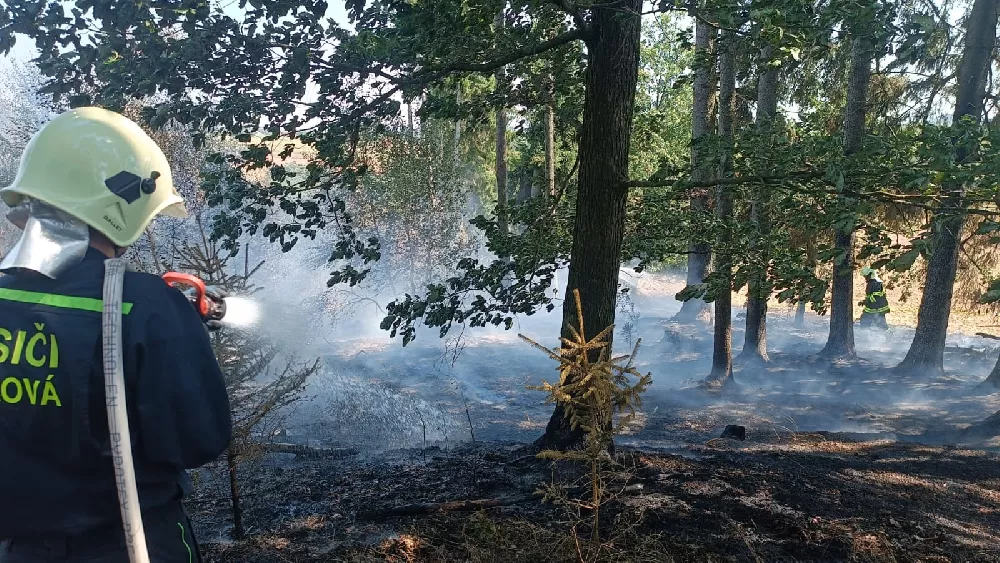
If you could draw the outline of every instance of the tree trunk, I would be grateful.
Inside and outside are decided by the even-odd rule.
[[[1000,358],[999,356],[993,369],[985,381],[980,386],[984,388],[1000,389]]]
[[[234,444],[230,443],[227,450],[227,463],[229,476],[231,496],[231,501],[233,520],[233,528],[232,537],[237,540],[245,538],[245,530],[243,522],[241,501],[237,470],[237,455]]]
[[[856,358],[854,331],[854,268],[855,222],[835,232],[835,244],[836,254],[832,287],[830,324],[827,343],[820,354],[827,357]],[[853,41],[852,54],[844,119],[844,155],[849,157],[861,150],[865,127],[867,98],[871,74],[871,64],[874,57],[874,45],[867,34],[860,31]],[[853,199],[845,197],[841,200],[848,208],[852,207]]]
[[[545,152],[545,197],[552,199],[556,197],[555,174],[555,81],[551,71],[546,78],[544,86],[545,90],[546,102],[544,110],[545,134],[544,146]]]
[[[495,168],[497,187],[497,199],[496,214],[501,232],[505,234],[509,232],[508,223],[507,159],[507,112],[502,102],[495,107],[496,119],[496,153]],[[506,79],[505,67],[502,67],[495,72],[495,93],[501,100]],[[496,25],[498,30],[504,26],[504,18],[503,9],[496,17]]]
[[[943,371],[943,358],[958,262],[961,232],[966,219],[963,211],[964,186],[958,184],[952,179],[945,179],[945,186],[950,192],[934,216],[931,250],[914,338],[906,356],[896,369],[935,373]],[[958,75],[958,88],[953,124],[967,117],[977,123],[981,123],[989,69],[996,37],[998,14],[998,0],[975,0],[968,20],[965,43]],[[961,144],[957,148],[956,161],[962,162],[975,156],[967,145]]]
[[[740,358],[744,360],[763,362],[769,361],[766,340],[766,319],[770,289],[768,274],[770,259],[770,238],[771,232],[770,203],[770,189],[764,185],[754,187],[754,195],[751,207],[751,219],[755,226],[758,247],[756,259],[760,262],[753,266],[753,271],[749,279],[746,324],[744,345]],[[777,90],[779,69],[771,64],[774,51],[773,47],[767,46],[761,50],[761,64],[767,65],[760,73],[758,81],[756,125],[765,133],[772,133],[777,107]]]
[[[500,229],[504,233],[509,232],[508,225],[508,211],[507,168],[507,141],[506,137],[507,125],[507,116],[504,108],[498,107],[496,111],[496,164],[497,200],[496,213]]]
[[[594,8],[591,22],[592,30],[587,44],[588,62],[583,122],[580,139],[577,202],[573,241],[563,312],[563,335],[568,337],[567,324],[576,324],[576,310],[572,291],[579,288],[588,339],[614,322],[627,197],[628,160],[638,71],[642,0],[625,0],[618,4]],[[584,438],[582,429],[572,430],[562,408],[556,407],[544,435],[537,442],[540,446],[563,449],[579,446]]]
[[[804,300],[800,300],[796,305],[796,309],[794,318],[793,323],[793,327],[800,329],[805,327],[805,315],[807,306],[807,302]]]
[[[698,145],[713,131],[712,122],[715,92],[713,65],[714,57],[714,46],[717,33],[716,28],[698,19],[695,30],[695,74],[693,86],[691,162],[692,168],[691,177],[693,181],[703,181],[711,179],[714,166],[706,150]],[[691,286],[703,283],[711,257],[711,250],[708,244],[696,240],[688,248],[686,285]],[[689,299],[683,303],[681,308],[673,320],[687,324],[708,315],[710,307],[703,299]],[[693,193],[690,202],[689,212],[692,216],[692,222],[696,224],[703,222],[697,218],[706,213],[709,207],[709,190],[701,190]]]
[[[460,117],[456,119],[454,127],[453,150],[453,158],[456,165],[457,166],[461,159],[461,155],[460,146],[463,128],[463,121]],[[456,103],[459,108],[461,107],[463,100],[463,91],[461,82],[458,82],[456,89]]]
[[[726,282],[724,287],[719,289],[714,302],[714,315],[713,366],[706,382],[714,386],[722,387],[732,380],[732,252],[731,235],[733,204],[731,187],[717,186],[715,190],[715,213],[721,228],[714,256],[715,264],[715,275]],[[719,134],[722,139],[723,146],[718,175],[723,178],[732,176],[732,161],[734,130],[734,96],[736,77],[734,48],[731,31],[723,31],[719,64],[719,110],[718,114]]]
[[[538,195],[537,185],[533,180],[533,172],[531,168],[525,166],[519,169],[519,171],[515,174],[516,178],[515,180],[518,184],[518,189],[514,199],[515,203],[519,205],[525,203]]]
[[[556,195],[555,172],[555,118],[554,101],[550,100],[545,109],[545,176],[546,196],[553,199]]]

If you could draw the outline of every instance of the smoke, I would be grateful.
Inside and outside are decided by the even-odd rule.
[[[419,328],[416,340],[405,348],[379,328],[386,303],[399,296],[389,284],[364,283],[354,288],[326,288],[330,267],[323,258],[326,241],[315,241],[285,252],[254,242],[249,262],[267,261],[255,281],[265,288],[255,298],[261,305],[259,328],[300,357],[322,357],[323,370],[307,386],[305,400],[290,419],[292,438],[321,444],[381,448],[456,443],[473,438],[530,441],[542,433],[552,411],[543,394],[527,387],[558,378],[554,362],[516,337],[520,332],[548,346],[558,345],[565,272],[560,272],[552,286],[559,298],[553,311],[518,317],[512,329],[455,327],[446,339],[439,339],[437,329]],[[653,373],[653,385],[643,401],[644,421],[626,441],[663,447],[680,442],[714,438],[726,424],[746,424],[754,435],[822,430],[904,437],[977,422],[1000,407],[995,397],[968,396],[968,389],[986,377],[994,358],[990,340],[956,334],[948,337],[947,376],[934,380],[891,371],[907,351],[914,330],[895,326],[890,334],[856,330],[859,361],[843,363],[816,357],[827,339],[828,317],[808,313],[803,327],[793,325],[794,310],[774,303],[768,315],[768,342],[773,362],[761,367],[736,362],[735,388],[716,396],[697,387],[711,369],[713,337],[710,325],[692,326],[669,322],[682,305],[673,297],[684,285],[683,275],[673,273],[636,274],[625,268],[620,279],[628,295],[619,305],[615,343],[616,354],[631,352],[630,340],[643,339],[636,367]],[[733,353],[738,359],[744,339],[745,310],[734,307]],[[376,264],[375,280],[391,278],[397,264]],[[622,332],[631,320],[632,335]]]
[[[10,209],[0,201],[0,257],[5,256],[13,247],[17,242],[21,234],[20,230],[6,219],[6,215]]]

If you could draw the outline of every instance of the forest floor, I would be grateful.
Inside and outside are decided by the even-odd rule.
[[[1000,561],[1000,471],[997,457],[979,450],[881,441],[861,442],[827,433],[784,433],[751,442],[717,442],[671,454],[625,451],[620,454],[627,483],[638,484],[603,508],[603,561]],[[203,543],[208,560],[241,563],[328,561],[578,561],[577,541],[587,543],[588,526],[564,508],[530,498],[538,485],[552,479],[551,468],[517,445],[471,444],[447,450],[399,452],[362,463],[355,460],[309,460],[268,471],[269,491],[255,496],[259,523],[248,541]],[[460,500],[491,500],[512,505],[484,510],[395,515],[401,505],[427,511],[427,504]],[[190,506],[193,518],[202,525],[228,518],[226,496],[196,497]]]
[[[534,495],[540,486],[556,483],[577,495],[580,477],[572,468],[536,459],[529,442],[541,433],[551,408],[539,393],[525,388],[554,372],[554,364],[509,333],[487,332],[466,340],[459,356],[445,360],[434,342],[400,351],[397,343],[352,340],[328,358],[329,371],[310,390],[313,397],[298,414],[301,443],[352,448],[357,454],[305,459],[276,453],[248,466],[243,475],[249,538],[230,541],[229,487],[223,469],[202,471],[189,506],[209,561],[257,563],[295,561],[579,561],[582,557],[605,561],[1000,561],[1000,416],[1000,396],[976,390],[996,360],[996,341],[956,333],[948,338],[945,375],[929,377],[893,371],[912,339],[912,328],[897,326],[890,335],[858,333],[859,360],[833,363],[815,357],[825,339],[826,318],[809,315],[804,326],[794,326],[789,315],[777,309],[769,315],[770,364],[736,364],[735,385],[720,394],[709,394],[696,385],[710,368],[711,330],[669,322],[676,303],[660,304],[647,293],[637,331],[644,339],[638,367],[654,372],[655,384],[645,395],[641,417],[617,443],[620,466],[607,490],[619,493],[602,509],[601,548],[595,553],[587,517]],[[518,329],[539,340],[556,332],[552,319]],[[746,426],[746,441],[718,438],[729,423]],[[743,340],[737,315],[736,353]]]

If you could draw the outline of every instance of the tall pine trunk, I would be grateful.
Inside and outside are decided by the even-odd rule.
[[[501,232],[505,234],[509,233],[508,220],[507,160],[507,112],[502,101],[495,107],[496,131],[495,175],[497,186],[497,197],[496,214]],[[503,66],[495,72],[495,93],[498,99],[503,99],[503,90],[505,86],[506,78],[505,68]],[[496,28],[498,32],[504,26],[504,14],[502,9],[496,17]]]
[[[720,185],[715,188],[715,213],[721,228],[714,256],[715,264],[715,276],[724,281],[725,287],[720,288],[714,300],[714,319],[713,362],[711,371],[706,382],[719,388],[732,380],[732,253],[731,234],[733,206],[732,188]],[[719,177],[724,178],[732,176],[732,164],[734,136],[734,96],[736,80],[735,57],[732,32],[724,31],[722,36],[719,63],[719,108],[718,117],[719,133],[723,145],[719,168]]]
[[[716,28],[698,19],[695,30],[695,62],[693,90],[692,120],[691,177],[693,181],[703,181],[711,179],[714,167],[708,151],[700,145],[713,131],[712,117],[715,97],[714,72],[714,50],[717,33]],[[711,257],[709,245],[703,242],[692,242],[688,248],[686,284],[690,286],[701,284],[707,272]],[[710,305],[701,299],[690,299],[684,303],[673,320],[684,323],[688,323],[708,314]],[[698,216],[705,214],[709,208],[709,190],[700,190],[691,196],[689,212],[692,216],[692,223],[700,223]]]
[[[545,197],[552,198],[556,197],[555,174],[555,80],[551,73],[546,77],[545,86],[546,104],[544,110],[545,132]]]
[[[821,352],[822,356],[852,358],[856,357],[854,333],[854,286],[853,282],[854,270],[855,221],[835,231],[835,247],[836,251],[831,302],[831,314],[828,341]],[[844,119],[844,155],[850,157],[861,149],[865,126],[867,95],[871,74],[871,66],[874,56],[874,46],[870,38],[862,32],[853,40],[852,54]],[[845,197],[842,201],[850,208],[853,200]],[[851,180],[844,180],[846,188]]]
[[[625,218],[630,139],[638,74],[642,0],[625,0],[620,3],[594,8],[591,23],[592,29],[587,42],[588,58],[584,112],[579,148],[578,188],[573,241],[563,313],[563,336],[570,336],[565,326],[576,321],[576,310],[572,291],[579,288],[588,339],[614,322]],[[584,437],[581,429],[572,430],[562,408],[557,406],[549,422],[545,433],[537,442],[539,446],[563,449],[580,445]]]
[[[943,371],[943,358],[958,262],[960,239],[966,216],[962,211],[965,188],[953,179],[946,179],[944,185],[948,193],[932,222],[934,231],[931,236],[931,250],[918,317],[916,333],[906,356],[897,368],[901,370],[915,370],[933,373]],[[958,124],[964,117],[980,124],[984,106],[988,74],[996,37],[998,14],[998,0],[975,0],[968,21],[964,48],[958,75],[958,87],[953,123]],[[956,148],[956,161],[962,162],[975,156],[968,146],[960,143]]]
[[[745,339],[740,358],[744,360],[763,362],[769,361],[766,340],[766,320],[770,288],[768,277],[770,254],[771,221],[770,212],[770,189],[765,185],[759,185],[754,188],[753,200],[751,206],[751,219],[755,226],[756,235],[759,246],[754,257],[758,262],[754,267],[749,280]],[[758,78],[757,107],[756,126],[769,138],[773,132],[777,107],[777,92],[779,69],[772,64],[774,47],[768,46],[761,50],[761,65],[765,65]]]
[[[508,208],[507,171],[507,141],[506,137],[507,127],[507,115],[504,107],[497,107],[496,112],[496,158],[495,162],[497,189],[497,197],[496,214],[501,232],[508,233]]]
[[[459,116],[454,123],[453,148],[452,146],[454,163],[457,167],[461,160],[461,140],[464,126],[464,122]],[[459,109],[461,108],[463,101],[463,88],[461,82],[459,82],[456,87],[456,104]]]
[[[546,196],[553,199],[556,195],[555,174],[555,116],[554,101],[550,100],[545,109],[545,178]]]

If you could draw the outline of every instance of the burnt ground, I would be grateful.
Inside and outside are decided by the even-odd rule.
[[[655,383],[645,395],[639,419],[617,442],[622,465],[608,491],[623,492],[602,508],[601,550],[594,551],[586,518],[559,504],[543,503],[533,493],[549,482],[567,486],[572,497],[580,483],[571,469],[536,459],[528,443],[540,434],[552,408],[526,387],[554,374],[547,360],[509,334],[487,334],[468,341],[460,359],[443,369],[440,351],[368,341],[338,342],[308,409],[302,411],[298,441],[315,446],[349,447],[361,454],[311,460],[275,453],[242,469],[249,538],[232,542],[228,483],[221,468],[201,472],[189,507],[209,561],[253,563],[315,561],[657,561],[1000,561],[1000,420],[974,427],[1000,408],[1000,394],[984,394],[976,389],[996,360],[996,342],[951,334],[945,357],[946,373],[929,376],[892,370],[907,349],[913,330],[897,326],[891,335],[858,334],[860,360],[833,362],[815,357],[826,336],[825,318],[810,317],[805,327],[793,327],[790,317],[768,314],[772,363],[736,366],[735,384],[719,394],[708,394],[696,385],[710,368],[711,331],[670,324],[666,311],[639,321],[644,344],[638,367],[653,372]],[[503,506],[432,512],[427,504],[480,500]],[[717,438],[729,423],[746,426],[746,442]],[[557,332],[548,326],[522,332],[543,337]],[[738,325],[733,343],[743,342]]]
[[[625,481],[637,485],[604,508],[606,546],[600,561],[1000,561],[1000,465],[997,456],[980,450],[887,441],[860,442],[827,433],[776,433],[741,442],[716,439],[671,455],[622,450]],[[252,501],[268,509],[258,512],[257,531],[244,542],[203,542],[209,561],[243,562],[370,561],[578,561],[571,528],[575,520],[562,507],[528,499],[538,485],[552,480],[552,469],[518,445],[468,444],[448,450],[394,452],[365,462],[350,459],[301,461],[265,470],[262,478],[271,485]],[[517,504],[480,511],[394,516],[391,510],[402,505],[477,499],[513,499]],[[226,520],[226,499],[205,489],[188,506],[204,538],[212,523]]]
[[[650,390],[638,423],[618,440],[620,464],[608,489],[615,498],[602,510],[602,548],[595,558],[589,547],[587,518],[532,494],[550,482],[569,487],[571,496],[579,496],[579,475],[565,466],[539,460],[526,444],[494,441],[404,449],[302,460],[289,454],[271,455],[244,475],[251,537],[238,543],[227,539],[229,522],[228,485],[218,472],[205,472],[189,505],[209,561],[254,563],[324,561],[581,561],[651,561],[1000,561],[1000,420],[972,427],[999,397],[973,393],[967,380],[952,374],[930,378],[901,374],[869,360],[832,364],[814,357],[776,354],[768,366],[741,366],[735,385],[720,394],[709,394],[695,387]],[[504,506],[434,512],[427,504],[480,500]],[[746,441],[717,438],[727,423],[746,425]],[[839,428],[839,432],[815,430],[824,426]]]

